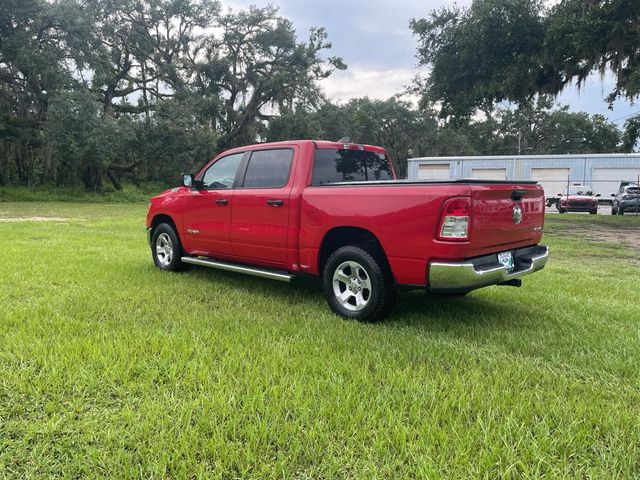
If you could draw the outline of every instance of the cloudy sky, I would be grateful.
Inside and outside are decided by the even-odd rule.
[[[251,5],[263,6],[269,3],[279,7],[280,13],[292,20],[300,37],[304,38],[310,27],[321,26],[326,28],[333,47],[330,54],[343,57],[348,66],[346,72],[338,72],[323,82],[323,88],[330,98],[338,101],[363,96],[386,98],[402,90],[405,85],[409,84],[416,73],[417,60],[415,56],[417,42],[408,25],[411,18],[426,16],[431,10],[455,4],[453,0],[229,0],[223,0],[224,7],[247,8]],[[611,78],[600,79],[600,75],[594,75],[580,90],[574,88],[564,91],[557,101],[570,106],[571,110],[602,114],[621,125],[625,122],[623,117],[640,110],[640,105],[633,106],[623,101],[618,102],[613,110],[609,110],[603,99],[611,90],[613,83]],[[456,0],[458,6],[468,6],[472,0]]]

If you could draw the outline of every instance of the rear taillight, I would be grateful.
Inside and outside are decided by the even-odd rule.
[[[469,239],[470,217],[470,197],[449,198],[445,203],[438,231],[438,237],[440,240],[455,241],[465,241]]]

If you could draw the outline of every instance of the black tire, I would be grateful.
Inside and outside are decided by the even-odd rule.
[[[611,215],[618,215],[618,209],[617,209],[614,207],[612,207]]]
[[[326,300],[333,312],[347,319],[353,319],[364,322],[376,322],[385,318],[392,311],[396,297],[396,288],[391,272],[382,254],[377,254],[356,246],[345,246],[335,251],[326,262],[323,272],[323,288]],[[340,273],[343,278],[349,278],[349,283],[337,279],[334,290],[334,276]],[[340,300],[337,295],[335,288],[349,299]],[[352,269],[348,263],[354,264],[362,269]],[[350,285],[356,290],[351,292]],[[369,285],[368,294],[366,285]],[[364,301],[359,303],[358,298]],[[362,290],[357,290],[360,285]]]
[[[618,211],[618,215],[624,215],[624,210],[621,208],[619,208]]]
[[[593,210],[589,212],[591,215],[595,215],[599,212],[597,210]]]
[[[560,214],[564,214],[568,212],[567,211],[566,209],[560,209],[559,207],[558,211]]]
[[[185,269],[186,265],[182,263],[181,258],[183,253],[180,241],[176,231],[170,224],[162,223],[153,230],[151,246],[152,258],[156,267],[162,270],[173,271],[179,271]],[[167,252],[167,246],[172,250],[169,258]],[[164,255],[160,250],[164,246]]]

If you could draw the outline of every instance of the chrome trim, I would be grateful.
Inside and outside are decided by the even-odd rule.
[[[184,256],[180,260],[185,263],[239,273],[286,282],[290,282],[295,276],[284,272],[283,272],[266,269],[262,269],[257,267],[252,267],[203,258]]]
[[[152,231],[151,227],[147,227],[145,228],[146,232],[146,236],[149,248],[150,246],[151,248],[152,235]]]
[[[502,266],[484,269],[480,269],[472,263],[450,263],[434,262],[430,264],[429,271],[429,285],[430,289],[439,290],[449,289],[453,290],[460,289],[474,289],[486,286],[498,284],[519,278],[543,269],[549,256],[549,248],[545,246],[541,246],[545,251],[530,258],[530,265],[525,269],[509,273],[506,268]]]

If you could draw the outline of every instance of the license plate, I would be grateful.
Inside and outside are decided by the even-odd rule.
[[[511,269],[514,267],[513,256],[511,252],[503,252],[498,254],[498,262],[503,265],[506,269]]]

